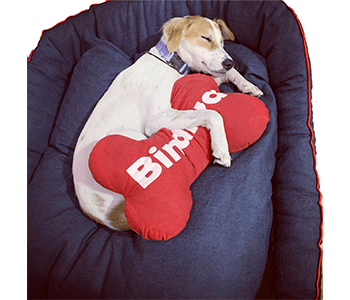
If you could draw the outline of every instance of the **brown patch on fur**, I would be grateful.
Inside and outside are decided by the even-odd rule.
[[[122,202],[115,207],[114,207],[108,215],[107,218],[110,222],[111,221],[110,225],[119,230],[130,230],[130,228],[125,217],[124,212],[125,202]],[[100,211],[102,212],[105,210],[103,209],[105,202],[103,198],[102,198],[97,194],[96,193],[94,198],[97,206]],[[106,224],[96,217],[90,214],[85,211],[83,211],[85,215],[97,223],[104,225]]]
[[[186,28],[190,25],[191,21],[187,18],[183,18],[177,17],[173,18],[166,22],[163,26],[163,31],[164,35],[166,38],[167,42],[167,46],[170,52],[174,52],[179,46],[184,35]]]
[[[187,30],[185,33],[185,37],[189,40],[191,40],[200,47],[207,48],[210,50],[214,50],[221,46],[217,44],[213,29],[211,24],[205,19],[201,17],[197,18],[196,16],[191,25]],[[204,37],[210,39],[210,41],[202,38]]]
[[[167,46],[170,52],[174,52],[179,46],[183,38],[185,37],[189,40],[192,40],[193,43],[199,46],[209,48],[210,50],[214,50],[219,47],[214,38],[214,34],[213,29],[210,23],[204,18],[200,16],[187,16],[179,19],[179,17],[171,19],[163,25],[163,32],[167,41]],[[209,38],[211,42],[206,40],[201,37],[203,36]],[[219,24],[217,25],[221,28]]]
[[[96,195],[95,193],[94,198],[96,202],[96,205],[101,208],[102,207],[104,207],[104,203],[105,203],[104,199],[97,194]]]
[[[224,39],[225,40],[229,40],[234,41],[235,37],[233,33],[222,19],[214,19],[213,21],[217,23],[221,31],[222,35]]]
[[[115,207],[114,207],[112,211],[108,214],[107,219],[111,221],[111,225],[116,228],[120,230],[130,230],[130,227],[125,217],[124,212],[125,202],[122,202]]]

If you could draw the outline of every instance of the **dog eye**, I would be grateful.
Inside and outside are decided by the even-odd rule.
[[[210,37],[201,36],[203,39],[209,42],[211,42],[212,41]]]

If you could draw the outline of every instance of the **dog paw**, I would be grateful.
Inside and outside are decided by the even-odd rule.
[[[251,95],[256,97],[259,98],[263,96],[264,95],[263,93],[258,87],[254,86],[254,88],[252,92],[250,92]]]
[[[215,151],[215,153],[213,152],[214,159],[214,163],[219,164],[225,167],[230,167],[231,165],[231,158],[227,150],[223,153],[222,151]]]
[[[249,82],[244,82],[239,88],[241,91],[242,92],[246,94],[250,94],[251,95],[259,98],[259,97],[263,96],[263,92],[257,87],[251,83]]]

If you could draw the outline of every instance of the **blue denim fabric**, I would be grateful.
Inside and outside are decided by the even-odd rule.
[[[282,2],[238,1],[117,1],[97,5],[45,32],[28,65],[28,298],[59,298],[80,299],[102,298],[125,299],[251,299],[258,297],[280,299],[314,299],[316,295],[316,281],[319,253],[318,247],[320,216],[308,123],[307,71],[301,33],[293,15]],[[250,147],[232,155],[232,166],[228,169],[211,164],[191,186],[194,204],[187,227],[177,237],[165,242],[144,240],[133,232],[115,232],[95,223],[83,214],[79,207],[74,191],[71,168],[72,156],[77,138],[90,113],[113,79],[160,38],[159,30],[164,22],[172,17],[194,14],[225,20],[236,36],[236,42],[225,43],[226,49],[239,65],[240,72],[265,92],[262,99],[270,110],[270,122],[261,139]],[[231,83],[220,86],[223,92],[237,91]]]

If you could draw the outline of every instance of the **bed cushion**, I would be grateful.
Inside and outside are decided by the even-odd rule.
[[[132,2],[116,1],[97,5],[44,33],[28,64],[28,298],[208,298],[253,299],[260,292],[259,296],[268,295],[278,298],[292,298],[314,299],[318,293],[316,289],[319,254],[318,244],[320,218],[310,130],[308,126],[308,75],[302,37],[294,16],[281,2],[192,1]],[[270,122],[262,138],[249,148],[232,155],[233,163],[230,170],[211,164],[191,186],[194,204],[187,227],[175,238],[165,242],[147,241],[131,231],[117,232],[95,223],[81,212],[74,192],[71,167],[74,146],[81,129],[96,103],[115,76],[128,66],[159,39],[159,28],[169,17],[196,14],[224,19],[235,34],[238,43],[226,43],[226,49],[238,62],[240,72],[264,92],[263,100],[270,112]],[[226,84],[221,87],[222,92],[235,92],[233,85]],[[269,253],[268,268],[264,267]],[[273,229],[269,248],[271,224]],[[285,37],[285,29],[292,34]]]

